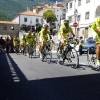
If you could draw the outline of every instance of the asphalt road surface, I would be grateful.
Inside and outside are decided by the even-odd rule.
[[[92,70],[88,65],[86,57],[86,55],[83,55],[79,57],[80,61],[79,68],[75,69],[74,69],[69,66],[59,65],[61,64],[57,63],[57,58],[55,53],[53,53],[53,58],[51,63],[49,64],[46,62],[42,62],[38,56],[38,55],[34,58],[30,58],[21,54],[9,53],[2,53],[4,54],[0,54],[0,100],[100,100],[100,72]]]

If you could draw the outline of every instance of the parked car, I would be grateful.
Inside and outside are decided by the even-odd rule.
[[[90,39],[91,38],[87,39],[87,40],[84,45],[83,47],[82,45],[82,54],[87,53],[87,52],[89,49],[94,50],[91,52],[95,52],[96,46],[95,42],[92,38]],[[77,44],[76,49],[79,53],[79,45],[78,46]]]

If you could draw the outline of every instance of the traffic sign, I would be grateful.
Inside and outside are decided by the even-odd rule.
[[[78,25],[77,21],[76,23],[75,21],[73,24],[74,27],[77,27]]]

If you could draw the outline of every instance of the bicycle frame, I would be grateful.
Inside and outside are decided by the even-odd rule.
[[[47,61],[49,64],[51,61],[52,56],[51,55],[51,50],[49,42],[47,42],[43,50],[42,56],[42,60],[43,62],[45,57]],[[47,55],[51,56],[50,57],[48,61]]]

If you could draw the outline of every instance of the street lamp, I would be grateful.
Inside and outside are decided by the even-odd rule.
[[[30,31],[32,32],[32,16],[30,22],[31,27]]]
[[[42,27],[43,25],[43,18],[42,16],[41,21]]]
[[[75,21],[74,23],[78,23],[76,22],[77,20],[77,16],[78,12],[76,8],[74,11],[74,15]],[[77,37],[77,29],[76,31],[77,24],[75,27],[75,34]]]

